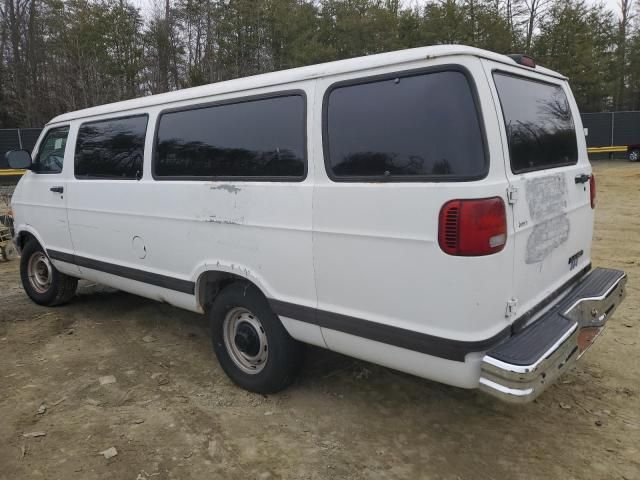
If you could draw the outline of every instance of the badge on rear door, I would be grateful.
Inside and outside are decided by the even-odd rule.
[[[570,257],[569,258],[568,263],[570,267],[570,271],[577,267],[579,259],[583,254],[583,250],[580,250],[580,251]]]

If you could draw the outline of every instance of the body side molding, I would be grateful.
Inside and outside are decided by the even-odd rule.
[[[195,283],[190,281],[150,272],[142,270],[110,263],[57,251],[47,249],[47,253],[51,259],[74,264],[78,266],[100,271],[110,274],[153,285],[191,295],[195,295]]]
[[[477,341],[464,341],[448,339],[341,314],[273,299],[267,299],[276,314],[281,316],[375,341],[449,360],[464,362],[466,354],[473,352],[486,351],[511,335],[511,326],[506,327],[491,338]],[[95,270],[191,295],[195,295],[195,283],[190,281],[119,265],[48,249],[47,254],[52,259]]]
[[[268,299],[276,314],[356,336],[437,357],[449,360],[464,362],[467,353],[489,350],[502,340],[507,339],[511,334],[511,327],[507,326],[491,338],[478,341],[466,341],[454,340],[430,335],[363,319],[272,299]]]

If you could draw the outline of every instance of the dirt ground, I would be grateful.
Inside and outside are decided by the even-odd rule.
[[[318,349],[310,349],[299,382],[282,394],[263,397],[240,390],[228,381],[213,355],[203,317],[114,290],[84,283],[72,303],[60,308],[40,308],[28,300],[20,285],[17,260],[0,264],[0,480],[31,478],[64,479],[386,479],[640,479],[640,185],[640,164],[605,162],[594,165],[599,190],[593,264],[624,269],[629,273],[628,297],[598,342],[570,373],[533,403],[522,407],[503,404],[477,392],[451,388]],[[100,452],[115,446],[118,455],[107,460]],[[115,382],[101,385],[100,378],[110,376]],[[24,437],[40,431],[44,436]]]

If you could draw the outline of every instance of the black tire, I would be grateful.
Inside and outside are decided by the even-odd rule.
[[[32,301],[40,305],[49,306],[61,305],[70,301],[76,291],[78,279],[66,275],[58,271],[50,262],[44,250],[35,239],[31,239],[26,244],[21,253],[20,271],[23,288]],[[30,262],[38,259],[44,262],[48,262],[50,269],[47,275],[50,280],[47,285],[42,285],[37,289],[38,281],[31,280],[30,267]]]
[[[640,149],[634,149],[630,151],[628,155],[629,161],[633,162],[637,162],[640,161]]]
[[[264,295],[254,286],[247,283],[237,282],[226,287],[217,296],[208,312],[210,323],[213,348],[221,366],[230,379],[239,386],[250,391],[263,394],[275,393],[284,389],[292,384],[300,370],[304,353],[304,345],[292,338],[285,329],[277,316],[271,309]],[[262,327],[259,334],[253,326],[254,333],[266,339],[265,349],[260,347],[259,351],[267,350],[268,354],[264,362],[258,365],[259,370],[249,374],[238,365],[238,360],[233,360],[234,353],[230,351],[225,342],[225,323],[229,324],[230,320],[239,310],[253,320],[258,319],[258,325]],[[237,340],[239,336],[233,336],[234,340],[236,355],[240,353]],[[247,323],[239,320],[240,324]]]

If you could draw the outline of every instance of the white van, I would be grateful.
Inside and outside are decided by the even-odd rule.
[[[624,297],[625,272],[590,267],[595,190],[579,113],[565,76],[538,66],[527,56],[506,56],[463,46],[435,46],[369,56],[240,79],[91,108],[58,116],[46,125],[32,155],[21,150],[7,155],[13,168],[29,168],[13,194],[16,245],[20,250],[23,288],[35,303],[54,306],[72,299],[79,277],[207,315],[211,324],[212,344],[221,366],[235,383],[254,392],[276,392],[290,384],[300,368],[304,342],[458,387],[480,389],[510,402],[531,401],[585,351]]]

